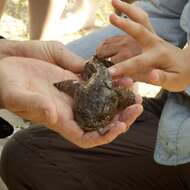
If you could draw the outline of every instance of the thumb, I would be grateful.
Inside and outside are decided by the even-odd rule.
[[[128,107],[122,112],[120,116],[120,120],[121,122],[125,122],[128,127],[130,127],[136,119],[140,116],[143,111],[143,106],[140,104],[135,104],[133,105],[132,105]]]
[[[181,84],[179,80],[179,76],[178,75],[180,74],[173,72],[167,72],[159,69],[155,69],[151,71],[149,75],[149,81],[151,84],[160,86],[167,90],[175,92],[181,91],[185,89],[185,85]]]
[[[82,71],[85,64],[85,60],[80,57],[69,50],[61,43],[60,42],[56,42],[52,41],[54,42],[47,42],[48,49],[49,49],[53,60],[55,60],[55,63],[65,69],[72,71],[76,73],[80,73]]]
[[[35,92],[31,92],[27,90],[22,90],[22,91],[17,89],[14,94],[9,95],[9,101],[7,105],[8,109],[9,109],[17,114],[17,112],[20,113],[25,113],[27,118],[33,121],[34,120],[36,121],[36,117],[38,121],[37,122],[46,122],[50,124],[54,124],[56,123],[58,118],[56,108],[56,106],[49,97],[45,96]]]
[[[142,73],[149,69],[153,65],[154,61],[153,63],[154,57],[148,52],[144,52],[146,53],[141,54],[124,61],[118,63],[110,67],[109,66],[109,71],[112,76],[112,77],[116,77],[127,76],[133,78],[134,75],[138,73]]]
[[[158,69],[154,69],[150,72],[149,77],[149,81],[151,84],[164,87],[167,80],[168,83],[171,79],[171,77],[173,78],[171,75],[175,74],[173,73],[171,74],[165,71]]]

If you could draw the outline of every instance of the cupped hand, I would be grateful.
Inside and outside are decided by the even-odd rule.
[[[73,104],[73,99],[66,94],[59,91],[54,87],[53,83],[69,79],[80,80],[77,75],[69,71],[63,69],[53,64],[50,64],[44,61],[29,58],[13,57],[8,57],[0,60],[0,97],[1,107],[5,108],[28,120],[42,124],[55,131],[76,145],[83,148],[89,148],[108,143],[114,140],[119,135],[125,132],[141,113],[143,108],[142,108],[140,100],[137,100],[137,103],[127,108],[115,116],[113,122],[108,126],[109,130],[106,134],[101,136],[97,131],[86,133],[79,127],[74,119],[72,108]]]
[[[162,39],[154,33],[153,27],[152,27],[147,14],[141,9],[132,5],[127,4],[118,0],[112,0],[112,3],[115,8],[127,15],[130,19],[122,19],[115,15],[111,15],[110,18],[111,23],[123,30],[133,37],[139,43],[142,48],[142,54],[121,62],[117,64],[110,68],[110,72],[113,76],[117,77],[125,75],[139,81],[145,82],[161,86],[165,89],[171,91],[175,91],[175,92],[184,90],[190,83],[190,76],[189,78],[190,67],[188,61],[190,58],[190,48],[182,49],[176,47]]]
[[[74,79],[79,80],[77,76],[71,72],[63,69],[57,66],[40,60],[28,58],[14,57],[8,57],[0,60],[0,87],[1,107],[7,108],[9,110],[14,112],[18,115],[30,120],[46,124],[49,123],[56,123],[57,119],[57,107],[66,107],[71,104],[72,100],[64,94],[60,96],[60,94],[54,89],[53,83],[61,80]]]

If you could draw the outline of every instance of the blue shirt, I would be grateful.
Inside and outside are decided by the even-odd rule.
[[[183,93],[169,93],[168,99],[165,105],[160,119],[156,145],[155,150],[154,157],[157,162],[161,164],[168,165],[177,165],[186,163],[190,161],[190,87]],[[148,1],[140,1],[135,3],[141,7],[148,12],[152,23],[155,29],[157,34],[166,40],[179,47],[183,47],[190,39],[190,0],[152,0]]]

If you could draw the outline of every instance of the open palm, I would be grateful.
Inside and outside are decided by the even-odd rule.
[[[30,58],[16,57],[8,57],[1,60],[0,69],[0,90],[2,106],[22,117],[45,125],[49,128],[57,132],[73,143],[84,148],[88,148],[108,143],[115,139],[120,134],[126,131],[131,124],[142,112],[142,107],[140,104],[136,104],[128,108],[119,114],[115,116],[114,120],[108,127],[110,128],[109,132],[102,136],[95,131],[86,133],[78,126],[74,119],[72,108],[73,100],[66,94],[59,92],[53,85],[53,83],[64,80],[73,79],[79,80],[78,76],[53,64],[49,64],[48,62]]]

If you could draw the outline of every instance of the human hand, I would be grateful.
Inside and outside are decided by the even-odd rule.
[[[71,72],[63,69],[59,67],[40,60],[28,58],[14,57],[8,57],[0,60],[0,99],[1,107],[5,108],[11,111],[24,118],[29,119],[33,121],[45,124],[50,123],[56,123],[57,119],[57,115],[56,106],[58,100],[60,99],[54,90],[53,81],[60,80],[75,79],[79,80],[77,76]],[[64,98],[63,100],[70,101]]]
[[[83,59],[66,49],[62,43],[54,41],[40,41],[36,40],[30,41],[16,41],[6,40],[2,39],[0,45],[0,58],[13,56],[31,58],[42,60],[50,63],[58,65],[63,68],[71,71],[77,73],[81,72],[85,63]]]
[[[154,33],[147,14],[143,11],[133,5],[126,4],[121,2],[117,0],[112,0],[113,6],[125,14],[130,18],[128,20],[120,18],[115,15],[111,15],[110,18],[111,23],[125,31],[130,35],[136,40],[137,40],[142,48],[143,53],[142,54],[127,60],[119,63],[110,68],[110,72],[114,76],[121,76],[126,75],[136,80],[162,86],[165,89],[172,91],[181,91],[185,89],[190,83],[190,79],[189,75],[190,71],[190,66],[188,65],[188,61],[190,57],[190,50],[189,48],[182,50],[170,44],[162,39]]]
[[[14,57],[8,57],[0,60],[0,99],[1,107],[5,108],[26,119],[31,120],[34,122],[41,123],[58,133],[73,143],[83,148],[89,148],[108,143],[114,140],[117,136],[126,131],[129,127],[142,112],[141,100],[137,98],[137,103],[127,108],[120,113],[116,114],[111,124],[106,127],[110,129],[105,135],[101,136],[95,131],[86,133],[79,127],[74,119],[73,110],[72,112],[73,100],[67,94],[60,92],[54,87],[53,83],[65,80],[73,79],[74,80],[80,80],[76,75],[55,65],[40,60],[28,58]]]
[[[129,35],[120,35],[112,37],[111,37],[107,39],[97,48],[96,53],[99,58],[109,58],[112,63],[117,63],[125,60],[137,55],[141,53],[141,47],[139,43],[133,38]]]

